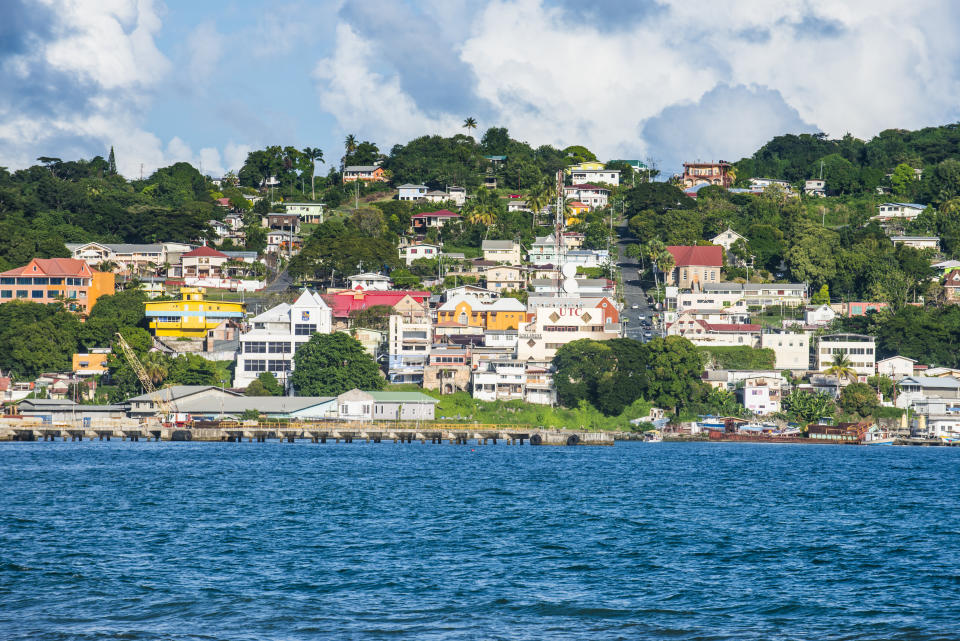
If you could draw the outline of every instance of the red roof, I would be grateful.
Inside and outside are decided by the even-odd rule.
[[[206,256],[209,257],[221,257],[229,260],[229,256],[211,247],[204,245],[181,255],[181,258],[190,257]]]
[[[3,276],[36,275],[40,274],[48,276],[66,276],[89,275],[94,271],[83,260],[67,258],[52,258],[48,259],[34,258],[27,265],[2,272]]]
[[[668,246],[666,249],[673,255],[675,267],[703,266],[721,267],[723,263],[722,247],[714,245],[706,246]]]
[[[434,212],[426,212],[418,214],[412,216],[412,218],[441,217],[460,217],[460,214],[447,210],[439,210]]]
[[[384,305],[393,307],[405,297],[409,296],[421,304],[433,294],[428,291],[358,291],[349,290],[321,296],[331,308],[333,317],[341,318],[346,317],[352,312],[367,309],[371,307]]]
[[[229,207],[230,205],[230,199],[226,197],[224,197],[216,199],[216,201],[220,206]]]

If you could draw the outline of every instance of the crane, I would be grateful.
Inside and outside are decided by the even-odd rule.
[[[118,331],[116,334],[117,341],[126,359],[135,372],[149,398],[154,406],[158,411],[162,423],[168,421],[172,413],[171,406],[164,397],[161,391],[157,390],[142,364],[139,360],[131,347]]]

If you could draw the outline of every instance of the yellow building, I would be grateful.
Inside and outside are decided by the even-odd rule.
[[[582,170],[593,171],[605,169],[605,164],[598,161],[585,161],[578,164],[570,166],[565,169],[565,173],[569,174],[577,170]]]
[[[452,323],[465,327],[474,327],[489,330],[499,330],[518,329],[521,322],[525,322],[526,316],[526,308],[524,304],[515,298],[503,298],[488,302],[483,302],[478,298],[466,296],[457,296],[446,302],[437,310],[437,324]]]
[[[583,215],[590,210],[588,205],[579,201],[574,201],[569,203],[570,212],[566,220],[567,227],[579,223],[583,219]]]
[[[88,353],[75,353],[72,357],[72,371],[79,376],[90,376],[100,374],[104,374],[108,371],[107,360],[111,350],[106,348],[95,349]]]
[[[150,319],[150,327],[158,337],[171,337],[204,338],[208,332],[227,320],[232,319],[239,320],[243,318],[245,307],[243,303],[222,301],[204,301],[204,289],[185,287],[180,289],[181,299],[173,301],[145,301],[146,316]]]

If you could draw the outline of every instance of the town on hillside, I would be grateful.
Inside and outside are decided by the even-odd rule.
[[[884,444],[906,439],[929,443],[960,443],[960,251],[960,133],[955,126],[883,132],[870,141],[803,134],[779,136],[739,162],[691,159],[667,177],[650,160],[597,158],[586,146],[532,147],[494,126],[476,141],[470,117],[456,137],[424,136],[382,153],[377,144],[348,136],[335,161],[320,150],[276,146],[251,152],[238,172],[212,178],[181,162],[134,181],[118,175],[114,158],[72,161],[44,157],[35,167],[10,173],[0,167],[0,337],[0,394],[6,419],[58,422],[162,421],[187,428],[202,421],[303,420],[526,422],[547,427],[631,431],[651,437],[788,438]]]

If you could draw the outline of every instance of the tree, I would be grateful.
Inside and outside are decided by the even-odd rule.
[[[300,396],[334,396],[355,388],[366,390],[378,390],[383,388],[384,380],[380,373],[374,360],[357,340],[341,332],[330,334],[314,334],[309,341],[300,347],[294,355],[295,366],[290,380]]]
[[[849,385],[842,391],[839,401],[840,408],[846,413],[855,415],[860,418],[864,418],[873,414],[878,407],[877,392],[868,384],[856,382]]]
[[[782,410],[794,420],[800,422],[804,427],[808,424],[833,415],[835,410],[834,402],[829,395],[824,392],[820,392],[816,394],[810,394],[801,390],[795,389],[782,399]]]
[[[648,375],[649,385],[646,398],[660,407],[678,409],[698,400],[703,394],[703,385],[700,378],[703,368],[703,358],[695,346],[687,339],[677,336],[669,336],[665,338],[655,338],[645,344],[648,354]]]
[[[112,176],[117,174],[117,168],[114,147],[111,145],[108,158],[108,162],[107,175]]]
[[[847,355],[843,353],[835,353],[829,367],[823,372],[829,375],[834,376],[841,380],[848,380],[853,382],[857,382],[857,375]]]
[[[598,392],[597,388],[605,374],[613,368],[616,359],[609,344],[589,339],[581,339],[562,345],[557,351],[552,362],[555,368],[554,381],[559,402],[566,407],[574,407],[583,400],[595,404]]]
[[[324,161],[322,149],[318,148],[306,147],[303,151],[304,156],[310,160],[311,166],[310,170],[311,182],[311,200],[316,200],[315,189],[315,164],[318,159],[322,164]]]
[[[269,372],[261,372],[258,377],[247,386],[245,393],[248,396],[281,396],[283,393],[283,388],[273,373]]]
[[[895,386],[895,381],[886,375],[868,376],[867,384],[881,394],[885,399],[889,400],[893,399],[896,387]]]
[[[477,122],[474,117],[469,117],[464,120],[463,126],[467,131],[469,133],[477,128]]]
[[[902,197],[906,200],[910,200],[913,196],[916,190],[917,181],[914,169],[909,165],[905,163],[900,163],[894,170],[890,179],[891,186],[895,194]]]
[[[830,295],[828,286],[825,282],[811,298],[811,304],[816,305],[830,304]]]

